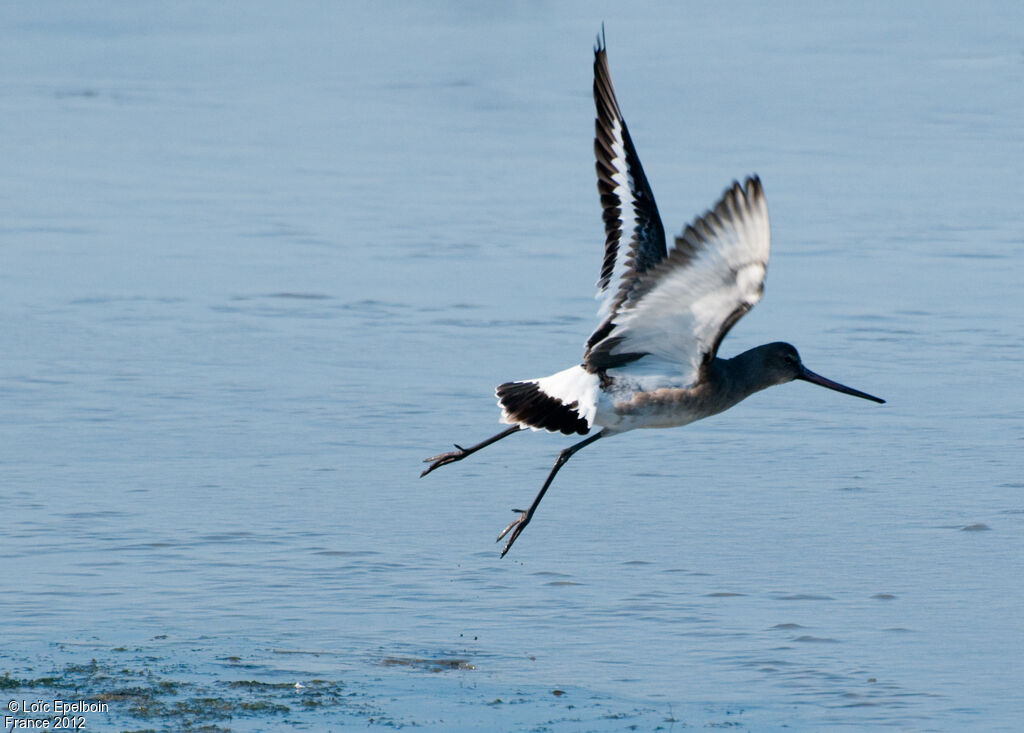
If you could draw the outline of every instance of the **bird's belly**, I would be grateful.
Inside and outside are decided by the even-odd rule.
[[[601,393],[594,422],[612,432],[624,432],[629,430],[647,428],[666,428],[682,426],[707,416],[699,395],[692,388],[664,388],[650,391],[626,391]]]

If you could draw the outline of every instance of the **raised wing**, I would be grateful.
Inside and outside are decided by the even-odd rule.
[[[770,239],[767,205],[759,178],[753,175],[742,187],[734,182],[713,209],[698,218],[676,239],[674,248],[663,260],[638,277],[630,292],[630,298],[612,319],[601,339],[589,347],[584,365],[591,371],[619,367],[647,355],[680,365],[684,375],[695,382],[701,377],[701,370],[713,360],[726,333],[761,297],[769,255]]]
[[[597,113],[595,141],[596,171],[606,233],[605,253],[598,283],[598,298],[602,301],[599,312],[603,322],[588,341],[588,348],[599,340],[602,329],[621,307],[632,302],[634,290],[640,277],[667,256],[664,230],[652,193],[619,108],[611,79],[602,31],[595,48],[593,94]]]

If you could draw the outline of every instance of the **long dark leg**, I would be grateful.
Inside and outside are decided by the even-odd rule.
[[[424,459],[424,462],[432,463],[429,467],[421,473],[421,477],[444,465],[461,460],[475,452],[496,442],[520,430],[520,426],[516,425],[504,431],[483,441],[477,445],[467,448],[463,448],[457,444],[455,444],[456,451],[452,451]]]
[[[514,509],[515,512],[521,512],[521,516],[509,524],[499,535],[496,541],[501,541],[511,530],[512,534],[501,553],[501,557],[504,557],[518,537],[531,520],[534,513],[560,468],[579,450],[601,438],[604,431],[601,431],[580,442],[561,451],[540,491],[527,511]]]

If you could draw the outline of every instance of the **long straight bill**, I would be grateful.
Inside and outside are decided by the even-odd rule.
[[[828,379],[805,368],[804,367],[802,373],[796,378],[804,380],[835,391],[873,401],[877,403],[884,404],[885,400],[849,387],[843,385]]]

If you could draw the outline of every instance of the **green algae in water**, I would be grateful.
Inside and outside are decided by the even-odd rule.
[[[386,657],[380,662],[384,666],[402,666],[426,670],[432,672],[439,672],[447,670],[476,670],[475,666],[466,659],[450,658],[439,658],[431,659],[411,657]]]
[[[0,676],[0,689],[11,691],[30,691],[37,697],[67,698],[73,696],[78,699],[108,703],[108,714],[92,714],[85,723],[95,729],[107,729],[116,719],[119,730],[156,731],[204,731],[208,733],[230,733],[233,720],[248,721],[244,727],[248,728],[258,720],[273,726],[288,726],[283,717],[296,711],[333,710],[366,719],[371,717],[382,718],[382,711],[358,699],[358,695],[344,692],[341,681],[318,679],[298,683],[255,680],[228,680],[196,681],[188,668],[174,665],[175,670],[194,678],[188,681],[172,678],[150,666],[126,667],[123,660],[109,664],[93,658],[87,663],[70,663],[44,676],[21,678],[6,672]],[[128,728],[123,723],[134,719],[154,727]]]

